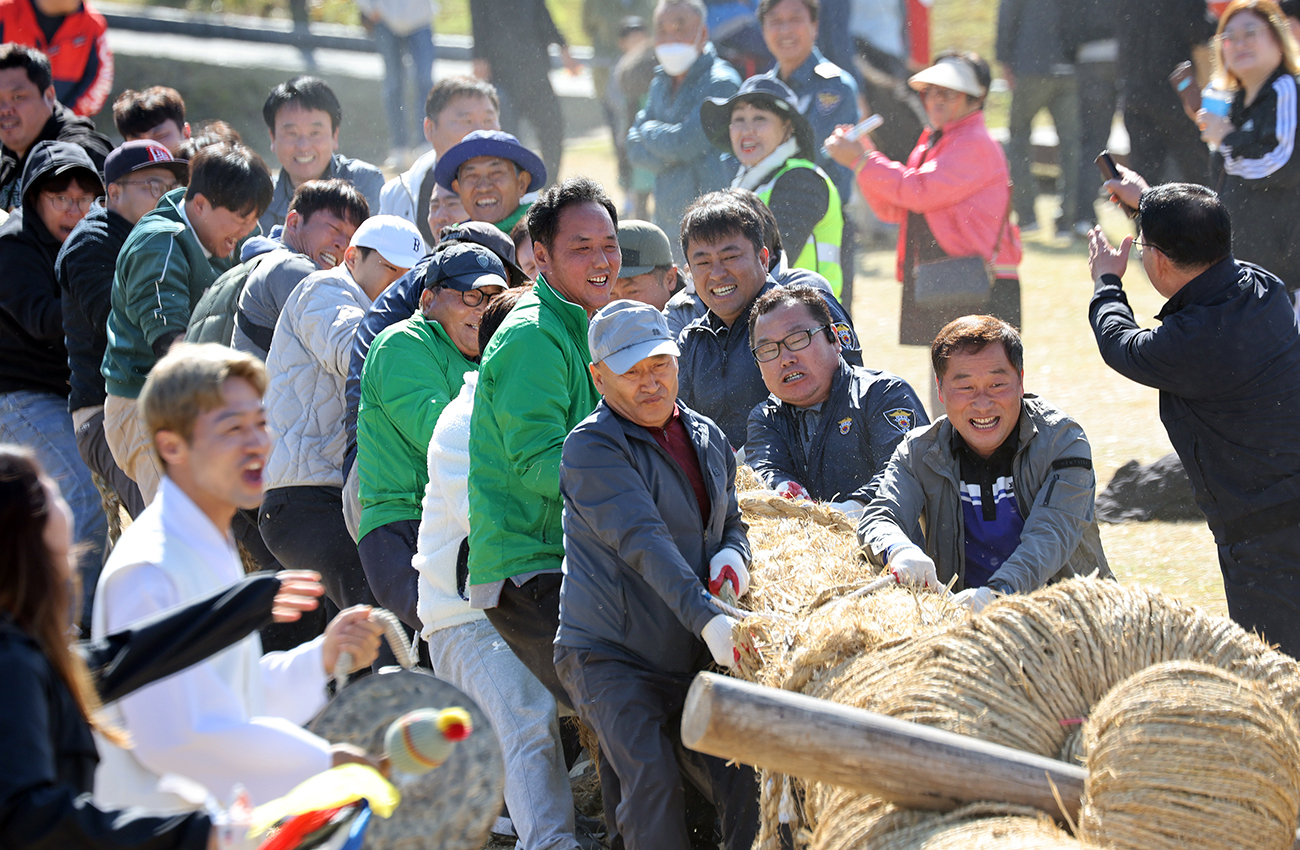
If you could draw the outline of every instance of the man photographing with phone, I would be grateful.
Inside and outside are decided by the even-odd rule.
[[[1230,217],[1216,193],[1200,185],[1175,183],[1148,188],[1138,175],[1121,168],[1121,178],[1104,184],[1118,199],[1137,208],[1138,238],[1126,237],[1117,250],[1097,227],[1090,234],[1089,265],[1095,287],[1088,314],[1104,361],[1122,375],[1159,390],[1161,419],[1189,476],[1196,499],[1216,540],[1230,616],[1246,630],[1254,630],[1289,654],[1300,654],[1300,446],[1294,437],[1300,417],[1300,339],[1292,306],[1282,281],[1265,269],[1233,258]],[[1138,327],[1121,282],[1134,244],[1141,246],[1141,263],[1154,289],[1167,300],[1157,316],[1162,326],[1149,330]]]

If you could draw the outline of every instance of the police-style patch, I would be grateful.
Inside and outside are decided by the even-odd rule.
[[[836,322],[831,326],[843,348],[852,348],[854,343],[853,333],[848,324],[843,322]]]
[[[901,432],[905,433],[912,429],[915,419],[915,415],[913,410],[906,408],[896,408],[884,412],[884,416],[891,425]]]
[[[833,91],[825,91],[817,93],[817,108],[819,113],[823,115],[827,115],[837,108],[843,99],[841,94]]]
[[[847,416],[838,421],[839,432],[843,435],[847,435],[851,429],[852,423],[852,418]]]

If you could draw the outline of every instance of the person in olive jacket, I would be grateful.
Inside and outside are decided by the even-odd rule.
[[[580,717],[599,739],[607,823],[615,823],[628,849],[690,847],[681,785],[688,778],[718,809],[726,848],[750,848],[757,828],[757,788],[754,770],[682,748],[674,719],[680,713],[693,677],[713,660],[724,668],[734,666],[733,621],[711,601],[725,582],[740,596],[747,590],[750,550],[735,491],[735,460],[725,436],[714,422],[677,402],[677,349],[662,314],[649,305],[618,299],[597,313],[589,324],[590,374],[603,399],[564,441],[559,483],[564,502],[564,570],[555,658],[558,674]]]

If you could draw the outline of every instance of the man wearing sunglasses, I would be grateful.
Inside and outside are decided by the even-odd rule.
[[[750,332],[751,350],[771,396],[750,412],[745,457],[764,484],[790,499],[802,498],[831,503],[856,522],[875,493],[878,481],[897,444],[910,429],[929,424],[924,408],[910,385],[892,374],[849,364],[840,357],[841,346],[822,293],[809,285],[796,285],[772,289],[756,301],[751,312]]]
[[[358,543],[359,555],[375,599],[413,629],[421,628],[416,612],[418,575],[410,564],[416,552],[422,500],[428,481],[427,454],[434,427],[445,406],[460,393],[465,373],[479,369],[478,324],[490,297],[507,288],[506,270],[497,256],[479,244],[466,243],[449,246],[427,264],[419,312],[379,333],[371,347],[362,370],[357,442],[361,512]]]
[[[57,255],[55,271],[61,292],[63,326],[70,370],[69,406],[79,452],[86,465],[111,486],[133,519],[145,508],[138,486],[114,461],[105,436],[103,407],[106,395],[101,365],[107,344],[107,324],[117,255],[136,222],[155,207],[161,195],[184,184],[188,178],[188,162],[175,159],[163,145],[151,140],[128,141],[110,153],[104,163],[106,190],[102,204],[94,204],[68,237]]]

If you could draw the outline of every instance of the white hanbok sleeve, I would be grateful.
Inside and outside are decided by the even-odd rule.
[[[330,744],[283,717],[247,716],[240,696],[219,676],[210,662],[205,662],[126,696],[119,704],[138,762],[158,775],[179,774],[202,784],[217,800],[226,800],[236,784],[244,785],[256,805],[281,797],[302,781],[331,767]],[[180,600],[176,587],[161,569],[146,563],[114,573],[104,593],[107,632],[112,632],[153,613],[175,606]],[[270,667],[283,667],[306,680],[298,665],[306,665],[313,654],[320,670],[319,648],[303,647],[299,657],[271,660]]]

